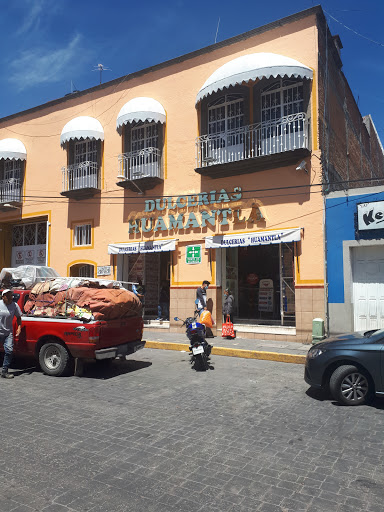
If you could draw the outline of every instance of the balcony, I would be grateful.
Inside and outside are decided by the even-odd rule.
[[[118,178],[122,180],[116,183],[118,186],[141,192],[145,190],[153,188],[163,181],[162,170],[162,152],[158,148],[150,147],[144,149],[119,155],[119,164],[120,170]]]
[[[76,199],[82,199],[92,197],[100,191],[100,187],[99,166],[97,162],[86,161],[81,163],[71,165],[62,168],[62,190],[61,195]]]
[[[239,174],[243,174],[291,165],[310,154],[309,147],[309,120],[304,112],[286,116],[272,122],[265,122],[242,127],[222,133],[200,136],[196,141],[196,156],[197,166],[195,171],[200,174],[214,178],[226,177]]]
[[[3,205],[9,204],[12,208],[12,206],[20,205],[22,202],[22,189],[21,180],[18,178],[8,178],[10,179],[0,180],[0,207],[5,210],[7,207]]]

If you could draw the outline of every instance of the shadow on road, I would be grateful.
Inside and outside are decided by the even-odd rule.
[[[91,361],[93,360],[80,361],[74,373],[72,373],[66,377],[59,377],[62,378],[66,378],[75,376],[77,377],[95,379],[105,380],[146,368],[153,364],[150,362],[133,360],[132,359],[122,361],[117,360]],[[35,359],[31,358],[27,358],[15,357],[12,362],[10,372],[16,377],[24,375],[30,375],[35,372],[42,373],[40,368]]]
[[[118,360],[96,361],[88,361],[84,362],[81,371],[77,373],[78,377],[91,379],[106,380],[146,368],[152,365],[152,363],[147,361],[139,361],[130,359],[123,361]]]
[[[334,400],[329,390],[318,389],[311,387],[306,391],[306,395],[318,401],[329,401],[333,406],[340,407],[351,407],[342,404]],[[373,408],[380,410],[384,410],[384,400],[378,397],[374,397],[369,403],[365,404],[365,406]]]

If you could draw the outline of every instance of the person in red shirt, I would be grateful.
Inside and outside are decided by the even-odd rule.
[[[17,303],[13,302],[13,292],[7,288],[1,293],[2,299],[0,302],[0,342],[4,348],[4,357],[1,375],[2,378],[10,379],[14,377],[13,374],[9,374],[8,371],[12,358],[13,348],[13,318],[16,317],[17,325],[16,336],[19,336],[21,331],[21,311]]]

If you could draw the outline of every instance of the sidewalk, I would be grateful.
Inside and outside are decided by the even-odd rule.
[[[209,343],[213,345],[212,354],[246,358],[259,359],[300,364],[305,364],[305,357],[310,345],[295,342],[285,341],[254,340],[237,337],[234,339],[227,339],[220,336],[208,339]],[[189,344],[186,335],[182,333],[165,332],[160,329],[145,328],[143,340],[146,340],[146,348],[152,348],[170,350],[188,351]]]

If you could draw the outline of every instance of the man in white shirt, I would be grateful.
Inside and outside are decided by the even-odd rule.
[[[1,293],[2,299],[0,302],[0,342],[4,348],[4,357],[1,378],[10,379],[14,377],[13,374],[9,374],[8,371],[12,358],[13,348],[13,318],[16,317],[17,325],[16,336],[19,336],[21,331],[21,311],[17,303],[13,302],[13,292],[7,288]]]

